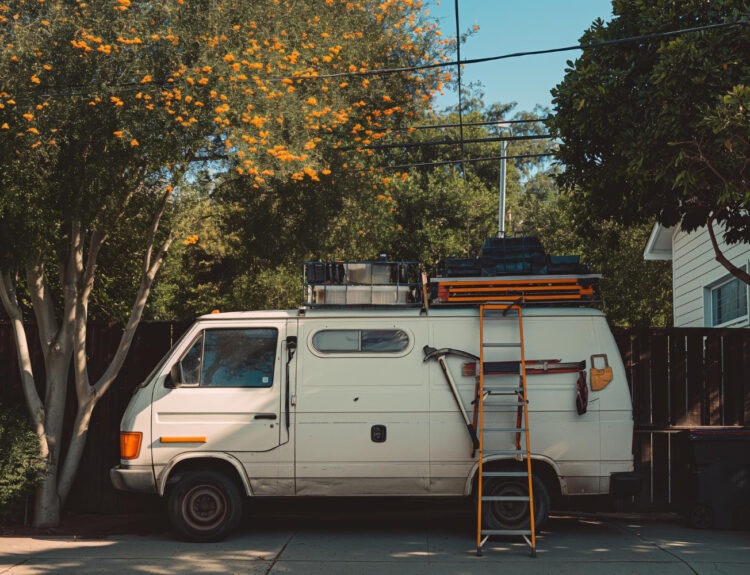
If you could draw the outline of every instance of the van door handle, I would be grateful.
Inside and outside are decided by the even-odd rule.
[[[278,416],[274,413],[262,413],[260,414],[256,414],[254,418],[254,419],[261,420],[276,420]]]

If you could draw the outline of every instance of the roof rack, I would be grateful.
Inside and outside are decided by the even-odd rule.
[[[366,307],[393,306],[420,306],[424,307],[448,305],[475,306],[484,304],[543,305],[587,305],[600,301],[599,282],[601,275],[591,274],[589,268],[577,255],[557,256],[548,255],[537,237],[504,237],[485,240],[478,258],[447,258],[438,265],[438,277],[428,280],[420,263],[413,261],[388,261],[384,253],[378,260],[362,261],[311,261],[304,264],[304,299],[308,307],[325,306],[331,307],[354,306]]]
[[[326,262],[318,261],[304,262],[304,297],[306,304],[311,307],[372,306],[422,306],[424,286],[421,263],[411,261],[389,261],[382,259],[374,261]]]
[[[431,283],[431,305],[476,305],[501,302],[505,303],[510,302],[522,305],[574,305],[587,304],[599,301],[599,274],[566,275],[544,275],[443,278],[432,278]]]

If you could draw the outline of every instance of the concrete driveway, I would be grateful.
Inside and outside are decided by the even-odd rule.
[[[90,532],[83,536],[12,536],[0,538],[0,574],[103,573],[223,573],[329,575],[383,574],[398,575],[433,573],[459,575],[494,573],[631,575],[640,573],[671,574],[750,574],[750,532],[693,530],[676,521],[642,516],[586,515],[554,515],[538,539],[538,557],[529,559],[524,546],[514,538],[489,542],[482,558],[475,556],[472,513],[462,504],[444,504],[437,509],[435,502],[290,502],[265,502],[250,509],[242,528],[227,541],[215,544],[191,544],[176,540],[160,516],[144,517],[130,524],[125,533],[102,535]]]

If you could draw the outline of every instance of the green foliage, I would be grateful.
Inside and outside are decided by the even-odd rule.
[[[0,517],[10,510],[13,502],[27,493],[41,477],[45,467],[44,461],[39,456],[39,440],[30,428],[26,418],[13,411],[9,411],[0,405]]]
[[[578,207],[572,193],[560,193],[543,200],[529,198],[526,215],[528,231],[539,236],[548,252],[552,254],[580,254],[583,262],[589,264],[593,273],[602,273],[601,290],[604,310],[610,323],[621,326],[667,327],[672,324],[672,291],[671,262],[646,262],[643,258],[643,251],[651,230],[651,224],[625,226],[614,221],[591,221],[585,237],[576,233],[575,223]]]
[[[569,62],[564,80],[553,90],[555,115],[548,124],[562,141],[557,158],[567,167],[558,179],[563,186],[574,191],[576,229],[584,233],[590,221],[612,220],[625,224],[639,224],[656,220],[669,227],[678,223],[689,232],[712,220],[725,225],[727,242],[750,241],[750,196],[746,171],[748,151],[748,90],[745,85],[749,76],[747,26],[736,26],[585,51],[575,62]],[[606,24],[596,20],[581,38],[581,44],[743,19],[748,17],[746,0],[690,0],[679,2],[668,0],[613,0],[613,19]]]

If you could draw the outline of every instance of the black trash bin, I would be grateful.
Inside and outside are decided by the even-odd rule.
[[[750,528],[750,430],[722,429],[718,430],[691,430],[678,433],[672,481],[675,500],[680,510],[686,514],[691,525],[700,528]]]

